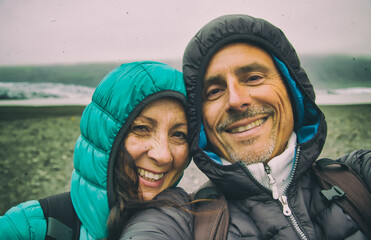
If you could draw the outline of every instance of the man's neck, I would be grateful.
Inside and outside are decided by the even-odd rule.
[[[293,165],[295,156],[296,148],[296,140],[297,138],[295,132],[293,132],[289,140],[285,150],[279,155],[273,158],[265,164],[262,163],[258,163],[247,165],[247,167],[257,181],[267,188],[272,190],[272,186],[269,182],[269,178],[273,178],[276,182],[274,187],[276,187],[279,195],[284,194],[284,191],[289,182],[288,181],[292,173]],[[267,170],[268,168],[270,172],[270,176],[268,176]]]

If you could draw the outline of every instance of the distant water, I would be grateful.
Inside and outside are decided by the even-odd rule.
[[[0,82],[0,105],[70,105],[85,105],[89,103],[95,89],[90,87],[70,84],[54,83],[40,83],[18,82],[14,83],[10,82]]]
[[[351,87],[353,88],[346,88],[326,90],[316,90],[316,103],[320,105],[329,105],[352,104],[366,104],[371,103],[371,88]]]
[[[64,105],[87,105],[91,100],[91,98],[95,89],[90,87],[70,84],[54,83],[38,83],[20,82],[16,83],[10,82],[0,82],[0,105],[21,106]],[[353,88],[348,88],[325,90],[316,90],[317,104],[323,105],[344,104],[356,104],[371,103],[371,88],[361,88],[355,87]]]

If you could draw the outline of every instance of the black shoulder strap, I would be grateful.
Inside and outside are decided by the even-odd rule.
[[[197,191],[192,194],[194,196],[192,204],[193,209],[195,218],[194,219],[194,240],[223,240],[227,238],[228,229],[229,223],[229,213],[227,203],[225,198],[223,194],[210,182],[205,185],[200,187]]]
[[[61,240],[59,239],[74,240],[79,239],[80,229],[80,222],[77,216],[71,200],[70,192],[63,193],[47,197],[39,200],[42,209],[46,220],[47,220],[47,228],[46,239]]]
[[[371,201],[371,194],[368,190],[367,187],[360,177],[347,165],[331,159],[323,159],[317,160],[313,166],[314,172],[322,188],[321,194],[329,201],[335,201],[357,224],[365,235],[371,240],[371,209],[370,205]]]

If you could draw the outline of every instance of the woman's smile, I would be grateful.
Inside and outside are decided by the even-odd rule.
[[[164,173],[156,173],[140,168],[138,168],[138,172],[139,176],[147,180],[152,181],[157,181],[161,179],[164,175]]]

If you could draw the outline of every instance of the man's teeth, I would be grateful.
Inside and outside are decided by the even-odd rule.
[[[261,125],[264,121],[264,119],[260,119],[258,120],[257,120],[247,125],[238,127],[236,128],[231,129],[230,132],[233,133],[242,132],[250,129]]]
[[[164,173],[159,174],[147,171],[143,169],[138,168],[140,169],[138,169],[138,174],[142,177],[148,180],[152,181],[156,181],[160,179],[164,176]]]

